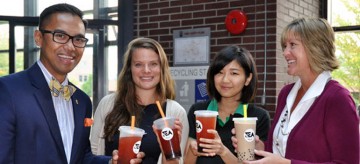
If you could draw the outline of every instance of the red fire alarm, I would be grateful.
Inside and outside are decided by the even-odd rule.
[[[243,11],[237,10],[231,10],[227,15],[225,20],[225,24],[228,31],[232,34],[236,35],[242,33],[245,29],[247,25],[247,17]]]

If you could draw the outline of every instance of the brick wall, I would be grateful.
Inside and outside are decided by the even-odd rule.
[[[318,13],[319,2],[315,0],[225,0],[144,0],[134,0],[135,12],[134,28],[135,30],[135,37],[150,37],[160,42],[168,56],[171,67],[173,62],[173,37],[172,35],[174,30],[206,27],[210,27],[211,31],[211,44],[210,49],[212,59],[216,52],[228,45],[237,44],[245,47],[251,52],[256,61],[259,79],[257,95],[255,100],[255,104],[262,105],[273,114],[276,104],[276,97],[280,88],[292,79],[286,77],[286,66],[282,57],[281,48],[279,44],[279,35],[283,27],[294,18],[304,15],[313,15]],[[248,24],[246,30],[239,35],[232,35],[226,29],[224,22],[226,16],[230,11],[238,9],[246,13],[248,20]]]
[[[293,20],[297,18],[306,17],[319,17],[320,9],[320,2],[317,0],[277,0],[276,21],[276,66],[277,64],[276,71],[276,96],[283,86],[292,82],[295,82],[297,79],[294,77],[287,75],[287,66],[286,62],[283,57],[282,52],[281,44],[280,43],[280,39],[282,31],[287,24]]]

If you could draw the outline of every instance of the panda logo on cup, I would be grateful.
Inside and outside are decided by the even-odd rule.
[[[196,132],[199,133],[202,131],[203,127],[202,123],[198,120],[196,120]]]
[[[167,127],[165,128],[161,131],[161,135],[164,140],[171,140],[173,138],[174,134],[173,130],[170,128]]]
[[[141,141],[142,140],[138,141],[133,145],[133,150],[134,154],[138,154],[140,149]]]
[[[255,133],[253,129],[248,129],[246,130],[245,130],[244,134],[244,138],[247,142],[251,142],[255,140]]]

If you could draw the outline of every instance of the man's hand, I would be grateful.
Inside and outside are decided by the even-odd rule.
[[[139,164],[141,163],[143,158],[145,157],[145,153],[143,152],[139,152],[137,155],[137,157],[133,159],[131,159],[130,164]],[[114,150],[112,153],[112,158],[109,162],[109,164],[117,164],[118,162],[118,150]]]

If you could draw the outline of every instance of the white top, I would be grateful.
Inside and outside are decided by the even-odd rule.
[[[284,157],[286,153],[286,149],[288,137],[291,131],[303,117],[307,112],[313,103],[316,99],[323,91],[327,82],[331,79],[331,75],[329,71],[324,71],[319,75],[302,98],[290,116],[290,111],[293,105],[298,91],[302,85],[300,79],[295,83],[288,96],[287,95],[286,104],[283,110],[274,130],[273,137],[273,153]],[[283,128],[279,127],[283,124]],[[283,119],[285,121],[281,123]]]
[[[72,100],[67,101],[63,98],[61,93],[58,97],[56,97],[51,94],[58,123],[61,134],[63,144],[68,163],[70,163],[71,152],[73,140],[74,128],[74,118],[73,111]],[[38,60],[37,63],[42,71],[49,86],[49,84],[51,79],[52,79],[53,75],[52,76],[41,62],[42,61]],[[68,85],[68,81],[67,76],[64,81],[61,85]],[[50,92],[50,87],[49,90]]]
[[[103,137],[104,129],[105,119],[107,115],[113,108],[114,103],[116,95],[116,93],[113,93],[106,96],[100,101],[98,106],[95,112],[94,119],[94,123],[91,129],[90,140],[92,153],[96,155],[105,155],[105,141]],[[185,151],[189,130],[189,125],[186,112],[184,108],[180,104],[173,100],[167,99],[166,110],[166,117],[174,117],[179,119],[183,126],[180,144],[182,156],[184,156],[184,149]],[[162,162],[162,154],[160,154],[158,161],[159,164]],[[184,159],[181,158],[181,164]]]

